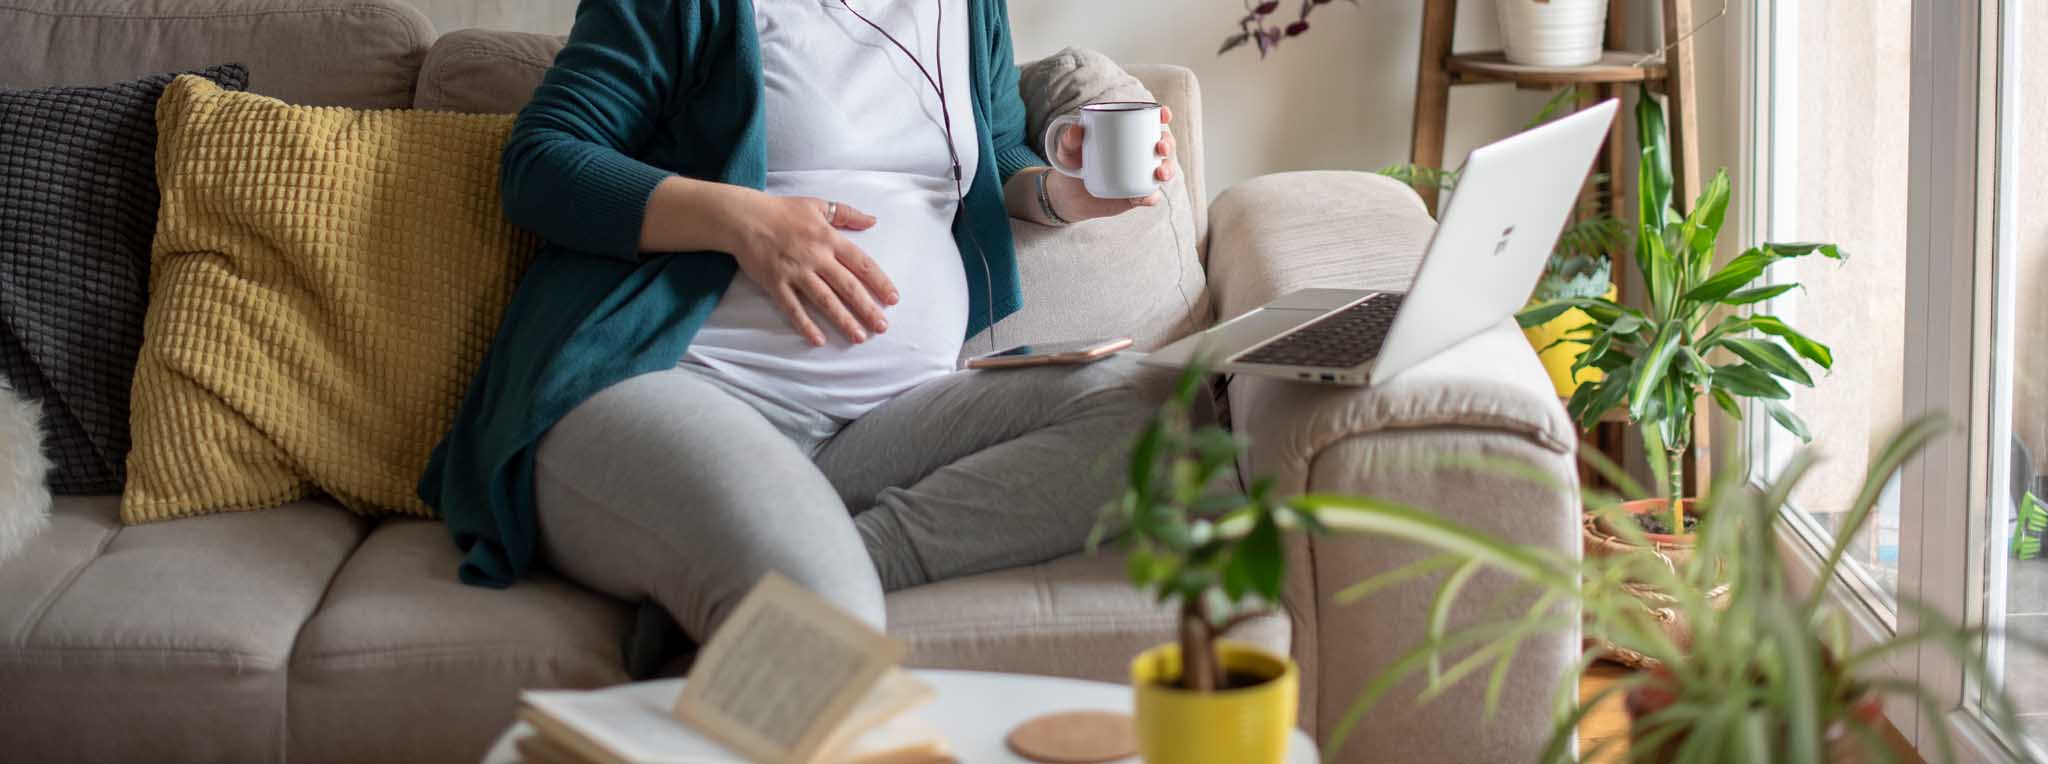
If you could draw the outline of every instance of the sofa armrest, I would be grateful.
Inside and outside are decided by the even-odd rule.
[[[1570,551],[1579,547],[1574,432],[1530,346],[1511,322],[1504,322],[1379,386],[1348,388],[1239,377],[1228,386],[1235,429],[1251,443],[1242,473],[1273,478],[1278,493],[1344,493],[1405,502],[1517,542]],[[1361,173],[1321,172],[1266,176],[1227,191],[1212,208],[1209,273],[1221,316],[1233,316],[1304,286],[1405,289],[1435,226],[1413,192],[1388,179]],[[1295,621],[1294,652],[1304,671],[1303,725],[1326,739],[1369,680],[1425,640],[1425,617],[1439,576],[1396,586],[1349,606],[1334,601],[1344,587],[1428,555],[1406,543],[1370,537],[1324,537],[1298,546],[1287,598]],[[1477,762],[1531,760],[1548,737],[1555,684],[1577,654],[1577,633],[1567,630],[1525,645],[1514,662],[1498,715],[1483,719],[1483,675],[1423,708],[1412,703],[1419,681],[1394,689],[1354,730],[1336,760]],[[1505,577],[1484,573],[1469,584],[1462,600],[1475,606],[1453,614],[1454,626],[1508,591]],[[1471,468],[1475,458],[1524,462],[1573,490],[1555,491],[1520,477]]]

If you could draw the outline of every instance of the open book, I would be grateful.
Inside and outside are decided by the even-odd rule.
[[[527,692],[519,715],[540,733],[519,743],[530,764],[735,764],[934,764],[953,760],[943,739],[932,725],[904,712],[933,698],[933,688],[896,666],[908,648],[772,572],[745,598],[701,652],[679,699],[670,707],[659,685],[634,685],[595,692]]]

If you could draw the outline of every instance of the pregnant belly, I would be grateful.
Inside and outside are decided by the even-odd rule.
[[[877,225],[866,231],[842,233],[876,262],[898,287],[900,303],[884,307],[889,329],[855,346],[820,310],[810,309],[811,319],[823,329],[828,341],[821,348],[806,345],[766,293],[744,275],[737,277],[694,340],[684,361],[706,367],[763,398],[851,420],[897,395],[953,370],[967,324],[968,296],[962,259],[950,230],[954,200],[950,181],[886,173],[780,173],[769,176],[769,192],[837,200],[875,216]]]

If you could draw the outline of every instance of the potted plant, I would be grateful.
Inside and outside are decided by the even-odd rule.
[[[1182,373],[1176,394],[1144,428],[1128,457],[1128,485],[1120,500],[1107,507],[1088,547],[1093,550],[1114,532],[1126,548],[1128,574],[1134,584],[1179,607],[1178,640],[1140,654],[1132,664],[1139,752],[1143,760],[1195,764],[1278,764],[1284,760],[1297,712],[1298,670],[1292,660],[1248,644],[1223,639],[1233,628],[1278,606],[1287,569],[1282,528],[1320,528],[1311,512],[1273,500],[1270,481],[1257,481],[1248,492],[1235,490],[1234,474],[1241,446],[1232,434],[1217,426],[1192,427],[1188,413],[1203,385],[1200,364]]]
[[[1559,340],[1588,343],[1571,370],[1600,369],[1606,376],[1578,387],[1566,407],[1580,427],[1591,429],[1608,411],[1622,409],[1642,431],[1646,454],[1663,495],[1623,505],[1644,533],[1622,534],[1607,520],[1589,515],[1588,553],[1625,548],[1649,548],[1667,556],[1686,556],[1697,519],[1684,496],[1685,456],[1691,444],[1696,401],[1707,397],[1738,420],[1744,415],[1737,399],[1760,400],[1762,411],[1803,440],[1811,439],[1803,420],[1780,402],[1790,398],[1786,384],[1813,385],[1806,363],[1830,369],[1833,352],[1772,315],[1740,312],[1800,287],[1797,283],[1754,285],[1775,262],[1816,255],[1841,261],[1843,254],[1833,244],[1766,244],[1746,251],[1716,271],[1714,253],[1729,202],[1729,184],[1725,171],[1713,177],[1687,217],[1672,209],[1672,180],[1662,108],[1645,88],[1636,110],[1642,153],[1639,171],[1640,200],[1636,260],[1645,286],[1647,310],[1638,310],[1606,297],[1553,299],[1525,310],[1519,317],[1523,328],[1541,326],[1577,309],[1591,320]]]
[[[1959,627],[1924,605],[1904,598],[1899,605],[1917,615],[1918,624],[1872,645],[1851,644],[1848,615],[1828,607],[1825,593],[1894,471],[1947,428],[1937,417],[1910,422],[1877,453],[1817,572],[1813,591],[1799,591],[1777,540],[1786,499],[1809,474],[1811,451],[1795,458],[1777,479],[1754,489],[1739,477],[1724,478],[1706,498],[1715,519],[1701,532],[1702,555],[1676,568],[1646,554],[1581,558],[1544,547],[1514,545],[1416,508],[1355,497],[1309,496],[1299,502],[1332,530],[1396,537],[1440,553],[1413,565],[1380,574],[1337,595],[1340,602],[1354,601],[1392,583],[1453,569],[1435,595],[1444,608],[1460,603],[1460,584],[1476,570],[1493,570],[1519,580],[1533,605],[1496,605],[1475,622],[1451,631],[1432,623],[1424,642],[1373,679],[1331,735],[1331,750],[1341,746],[1351,726],[1395,685],[1419,674],[1427,677],[1417,702],[1427,702],[1473,675],[1493,667],[1485,694],[1489,705],[1499,698],[1507,664],[1525,639],[1583,622],[1586,637],[1654,655],[1661,667],[1624,677],[1603,691],[1575,702],[1577,670],[1567,672],[1544,762],[1572,761],[1571,742],[1580,719],[1602,702],[1624,692],[1632,717],[1630,761],[1706,761],[1856,762],[1900,760],[1880,729],[1883,698],[1902,697],[1937,715],[1943,708],[1923,686],[1881,674],[1883,656],[1927,644],[1937,645],[1953,656],[1986,692],[1984,708],[2008,735],[2020,733],[2011,701],[1988,675],[1979,648],[1986,630]],[[1637,580],[1654,581],[1692,626],[1675,639],[1627,586]],[[1935,724],[1943,754],[1954,755],[1943,726]],[[1604,464],[1613,479],[1634,492],[1627,475]],[[1590,648],[1577,664],[1583,669],[1602,655]],[[1528,470],[1500,465],[1505,473],[1535,480]],[[1596,759],[1610,740],[1580,755]],[[1545,484],[1542,490],[1569,491],[1571,486]],[[1611,505],[1605,497],[1592,497],[1591,505]],[[2023,648],[2039,646],[2006,635]],[[1641,534],[1624,523],[1623,534]]]
[[[1497,0],[1505,56],[1509,62],[1522,65],[1568,67],[1597,63],[1603,55],[1608,0]]]
[[[1602,298],[1614,300],[1619,294],[1611,281],[1611,260],[1601,251],[1573,241],[1619,235],[1620,223],[1610,216],[1601,216],[1572,225],[1561,238],[1531,299],[1532,305],[1560,300]],[[1605,378],[1601,370],[1580,365],[1578,361],[1588,346],[1576,333],[1593,321],[1584,311],[1571,310],[1541,324],[1523,329],[1525,336],[1535,348],[1557,394],[1567,399],[1584,384]]]

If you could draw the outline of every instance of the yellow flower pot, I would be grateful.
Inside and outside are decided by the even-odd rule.
[[[1604,378],[1604,372],[1592,368],[1582,369],[1574,379],[1571,374],[1571,369],[1587,346],[1585,342],[1572,341],[1549,347],[1569,332],[1592,323],[1592,318],[1579,309],[1572,309],[1543,324],[1525,329],[1525,336],[1534,348],[1539,351],[1539,358],[1549,375],[1557,395],[1569,398],[1581,384],[1598,381]],[[1616,298],[1618,291],[1611,288],[1605,296],[1611,300]]]
[[[1140,655],[1132,662],[1132,680],[1136,696],[1136,726],[1140,757],[1145,762],[1163,764],[1281,764],[1286,760],[1290,735],[1297,722],[1298,672],[1295,662],[1245,643],[1225,641],[1218,644],[1219,659],[1225,672],[1266,678],[1261,684],[1206,693],[1191,692],[1175,686],[1182,669],[1178,644],[1161,645]]]

